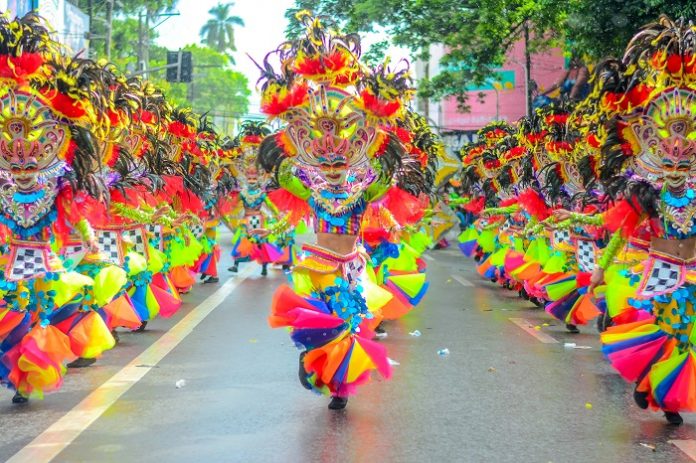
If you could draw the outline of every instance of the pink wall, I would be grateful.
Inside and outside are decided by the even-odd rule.
[[[468,113],[458,113],[456,99],[448,98],[442,102],[441,126],[447,130],[476,130],[495,119],[496,113],[496,96],[495,91],[484,91],[485,98],[483,103],[478,101],[478,91],[469,92],[468,103],[472,110]],[[510,90],[499,90],[499,114],[501,120],[514,122],[525,115],[524,45],[523,41],[518,41],[509,52],[507,61],[502,69],[515,71],[515,88]],[[563,74],[564,60],[560,49],[552,49],[547,52],[532,55],[531,79],[537,82],[540,88],[547,88],[554,84]]]

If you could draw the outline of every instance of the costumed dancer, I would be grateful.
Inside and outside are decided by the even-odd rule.
[[[627,380],[635,383],[634,398],[638,407],[662,410],[669,424],[680,425],[683,421],[680,412],[696,412],[696,333],[694,329],[696,292],[693,275],[696,256],[694,216],[696,207],[694,156],[696,152],[696,70],[693,66],[696,30],[691,22],[661,17],[659,21],[645,27],[630,42],[621,61],[613,60],[601,66],[596,90],[600,91],[606,110],[614,115],[608,126],[608,136],[604,147],[601,174],[607,192],[615,197],[617,202],[596,220],[613,233],[592,276],[592,286],[600,284],[605,276],[605,271],[629,241],[641,241],[647,245],[648,259],[628,272],[634,290],[625,287],[624,301],[644,316],[635,321],[611,326],[601,336],[604,354],[615,369]],[[607,291],[614,285],[609,281]]]
[[[286,222],[280,220],[278,210],[270,199],[267,191],[272,180],[267,173],[260,172],[257,166],[257,158],[259,146],[264,137],[270,134],[270,129],[266,124],[247,121],[242,124],[241,131],[235,142],[236,148],[233,160],[229,167],[238,185],[238,189],[231,214],[221,218],[234,234],[232,252],[233,266],[228,270],[235,273],[239,271],[239,264],[243,262],[255,261],[262,266],[261,275],[266,277],[268,264],[290,259],[270,239],[276,230],[280,230]]]
[[[74,229],[91,250],[96,246],[93,231],[80,205],[88,193],[101,198],[101,191],[93,169],[99,162],[97,153],[77,135],[83,126],[92,122],[89,100],[78,101],[70,95],[84,95],[81,90],[52,72],[49,60],[59,55],[57,46],[37,16],[30,14],[12,21],[0,17],[0,74],[3,78],[0,94],[0,116],[5,138],[0,144],[0,168],[3,186],[0,190],[0,200],[3,204],[2,235],[7,238],[7,253],[3,256],[2,277],[3,307],[0,311],[0,382],[16,390],[13,402],[20,403],[60,388],[65,370],[65,364],[79,356],[97,356],[114,345],[115,341],[91,300],[89,290],[95,283],[91,278],[65,269],[51,245],[56,236],[65,241]],[[75,322],[62,330],[56,326],[66,313],[76,316]]]
[[[409,313],[424,297],[429,286],[426,275],[426,264],[421,255],[433,241],[433,231],[444,234],[449,226],[453,226],[457,220],[446,220],[453,217],[450,208],[445,208],[438,217],[429,208],[430,198],[421,192],[423,179],[436,172],[436,161],[442,157],[444,148],[439,138],[428,125],[425,118],[407,109],[392,130],[402,143],[411,162],[409,166],[410,176],[405,168],[399,178],[399,188],[391,189],[380,199],[369,204],[363,216],[360,233],[360,244],[364,247],[370,258],[366,264],[367,273],[375,276],[374,282],[394,296],[380,311],[380,316],[385,320],[395,320]],[[430,185],[435,181],[444,181],[443,171],[438,171],[434,178],[429,178],[425,181]],[[379,334],[384,330],[381,324],[375,329]]]
[[[281,210],[294,210],[294,216],[313,215],[318,243],[303,245],[304,256],[295,263],[292,273],[293,289],[285,284],[276,292],[269,321],[272,327],[290,327],[292,340],[304,351],[300,357],[300,380],[306,388],[332,395],[330,409],[343,409],[358,386],[368,381],[372,371],[377,370],[386,378],[392,374],[385,348],[374,341],[375,312],[393,296],[375,284],[365,270],[368,257],[357,244],[363,217],[369,204],[385,196],[401,173],[421,172],[419,160],[409,157],[403,144],[390,128],[403,113],[406,96],[411,93],[406,71],[394,72],[384,65],[374,75],[359,65],[359,39],[355,36],[342,36],[324,28],[320,21],[303,12],[298,16],[307,27],[307,36],[282,45],[265,59],[262,110],[272,118],[278,118],[288,123],[285,129],[263,141],[259,151],[259,162],[267,172],[273,172],[287,197]],[[277,57],[281,63],[282,74],[274,75],[271,57]],[[407,198],[409,193],[402,191],[393,197]],[[410,204],[420,204],[415,196]]]

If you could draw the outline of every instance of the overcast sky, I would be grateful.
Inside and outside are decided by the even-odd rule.
[[[248,57],[247,53],[260,63],[268,52],[274,49],[285,40],[284,33],[287,23],[284,14],[286,10],[294,5],[294,0],[236,0],[232,13],[245,21],[245,27],[237,27],[235,33],[235,40],[238,51],[234,54],[237,64],[236,69],[246,75],[250,82],[252,89],[259,76],[258,70]],[[209,17],[208,11],[221,1],[217,0],[179,0],[177,8],[181,15],[169,19],[157,28],[159,35],[158,44],[174,50],[189,44],[200,42],[199,31]],[[363,49],[367,50],[368,45],[385,37],[383,36],[370,36],[363,41]],[[252,103],[251,112],[257,112],[259,96],[254,92],[251,99]],[[405,51],[393,49],[395,62],[407,55]]]

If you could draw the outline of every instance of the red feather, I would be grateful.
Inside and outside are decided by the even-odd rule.
[[[642,211],[635,201],[628,202],[625,198],[604,213],[604,220],[606,228],[612,232],[616,232],[617,230],[621,230],[622,234],[625,238],[632,236],[642,220]]]
[[[24,53],[18,57],[6,55],[0,55],[0,77],[15,79],[19,81],[23,80],[27,77],[36,72],[44,63],[44,59],[40,54],[34,53]]]
[[[311,209],[308,203],[304,200],[281,188],[268,193],[268,198],[279,210],[285,214],[288,214],[287,219],[290,224],[295,225],[304,219],[308,219],[311,213]]]
[[[53,109],[57,111],[66,117],[74,119],[82,117],[86,114],[84,107],[81,102],[65,94],[45,88],[41,90],[41,94],[49,100]]]
[[[265,114],[272,116],[280,115],[286,112],[290,108],[302,105],[308,98],[308,83],[302,83],[293,87],[283,96],[276,93],[270,97],[269,101],[262,103],[261,107],[261,111]]]
[[[65,161],[68,165],[72,165],[78,146],[72,138],[69,142],[68,147],[64,155],[64,159]]]
[[[485,197],[480,197],[471,201],[464,206],[464,209],[476,215],[480,213],[483,209],[485,205]]]
[[[363,90],[360,94],[364,108],[373,114],[378,117],[391,117],[399,111],[401,107],[401,103],[398,101],[389,101],[381,100],[367,90]]]
[[[550,216],[550,210],[541,196],[533,189],[529,188],[518,195],[518,202],[523,209],[529,214],[539,220],[544,220]]]
[[[403,190],[397,187],[392,187],[387,192],[382,199],[382,205],[390,211],[396,221],[401,225],[408,225],[415,224],[423,218],[424,211],[418,198]]]

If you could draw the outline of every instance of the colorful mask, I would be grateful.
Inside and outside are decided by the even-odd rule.
[[[629,132],[627,137],[639,150],[628,164],[636,174],[653,182],[662,183],[671,194],[681,197],[694,182],[696,174],[696,92],[689,89],[676,87],[666,90],[652,97],[638,117],[627,120]]]
[[[288,118],[287,134],[297,152],[294,163],[298,177],[311,188],[314,201],[331,214],[340,215],[352,207],[376,177],[368,156],[368,150],[377,140],[377,129],[367,125],[365,114],[354,107],[352,96],[342,90],[321,85],[318,90],[310,95],[310,104],[308,108],[295,108]]]
[[[0,142],[0,203],[8,216],[23,228],[29,228],[35,224],[50,211],[58,192],[58,180],[66,169],[66,164],[61,158],[66,151],[70,138],[67,127],[60,122],[44,100],[30,89],[6,89],[0,100],[0,128],[2,135]]]

